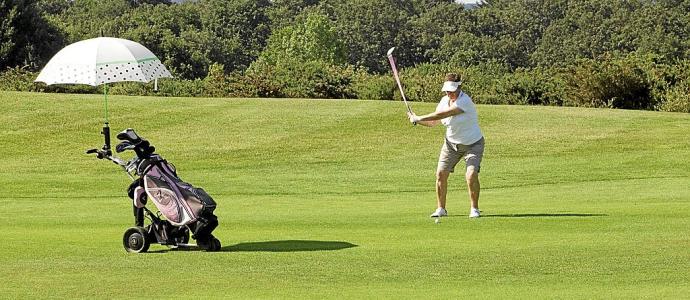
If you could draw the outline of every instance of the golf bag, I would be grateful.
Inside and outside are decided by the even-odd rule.
[[[214,213],[216,202],[203,190],[183,181],[178,177],[175,167],[155,152],[155,148],[146,140],[137,135],[133,129],[126,129],[118,134],[117,138],[121,141],[116,147],[116,152],[119,153],[130,150],[135,152],[136,156],[127,162],[111,155],[106,155],[97,150],[90,150],[86,153],[98,153],[99,158],[106,158],[123,167],[133,180],[128,189],[128,195],[132,200],[135,227],[127,229],[123,238],[123,245],[128,252],[146,252],[151,242],[174,247],[183,247],[188,245],[190,233],[197,242],[198,246],[208,251],[215,251],[220,250],[221,245],[219,240],[212,235],[213,230],[217,227],[218,221]],[[158,213],[151,212],[146,206],[149,200],[157,207]],[[145,217],[151,221],[150,225],[144,227]]]

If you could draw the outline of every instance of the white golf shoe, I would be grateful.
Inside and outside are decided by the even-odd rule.
[[[480,216],[480,211],[481,210],[472,208],[469,215],[469,218],[479,218]]]
[[[434,213],[432,213],[430,217],[435,218],[440,217],[447,216],[447,211],[443,208],[440,207],[436,209]]]

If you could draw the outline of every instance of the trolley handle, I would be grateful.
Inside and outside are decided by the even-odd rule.
[[[106,150],[90,149],[86,151],[86,154],[96,154],[97,159],[106,159],[111,161],[120,166],[125,167],[128,165],[128,162],[115,156],[114,156]]]

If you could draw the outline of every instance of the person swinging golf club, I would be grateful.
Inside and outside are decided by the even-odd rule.
[[[431,216],[435,218],[447,216],[446,205],[446,199],[449,175],[454,172],[455,167],[462,158],[466,164],[465,178],[468,188],[471,206],[469,217],[474,218],[480,217],[480,211],[478,206],[480,191],[479,172],[484,150],[485,141],[478,123],[478,116],[475,105],[470,97],[459,88],[461,83],[456,73],[448,73],[445,78],[442,89],[446,94],[440,101],[434,113],[418,116],[410,110],[407,114],[411,123],[431,127],[442,123],[446,128],[445,139],[441,148],[436,173],[437,208]]]

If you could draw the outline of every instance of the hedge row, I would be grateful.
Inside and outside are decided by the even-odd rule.
[[[446,65],[424,64],[401,70],[401,77],[407,97],[412,101],[437,102],[442,95],[440,88],[444,75],[449,72],[459,72],[463,79],[462,88],[479,104],[539,105],[640,109],[679,112],[690,112],[690,62],[685,60],[672,65],[658,63],[653,56],[632,54],[627,56],[602,60],[580,60],[577,65],[560,69],[543,69],[539,68],[510,70],[505,66],[498,63],[485,63],[459,70]],[[348,66],[335,66],[317,62],[279,65],[256,64],[243,73],[224,74],[222,65],[212,65],[206,78],[193,80],[160,79],[158,91],[154,91],[153,84],[129,83],[113,83],[108,91],[112,94],[131,95],[148,95],[190,97],[259,97],[400,100],[400,95],[392,76],[371,75],[364,71]],[[12,68],[0,74],[0,90],[72,93],[102,93],[102,88],[79,85],[58,85],[50,86],[32,82],[38,75],[21,68]]]

